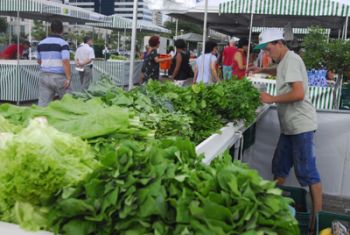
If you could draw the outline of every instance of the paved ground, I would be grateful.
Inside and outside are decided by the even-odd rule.
[[[323,210],[338,213],[346,213],[350,215],[350,198],[346,198],[337,196],[329,195],[324,195],[323,198],[324,203]]]

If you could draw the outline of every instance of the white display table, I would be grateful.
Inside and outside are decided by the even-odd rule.
[[[221,128],[219,133],[216,133],[212,135],[198,145],[196,147],[196,154],[204,154],[203,163],[208,164],[218,156],[224,152],[232,147],[236,142],[239,146],[242,138],[243,132],[250,126],[245,126],[243,121],[235,123],[229,122],[225,127]],[[268,110],[270,107],[270,105],[265,105],[258,108],[256,112],[257,116],[256,120],[252,124],[259,120]],[[238,145],[236,149],[240,149]],[[235,155],[239,155],[237,151]]]
[[[17,225],[3,222],[0,222],[0,235],[53,235],[53,233],[43,231],[35,232],[29,232],[22,229]]]

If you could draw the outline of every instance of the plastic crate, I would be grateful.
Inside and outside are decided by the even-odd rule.
[[[244,140],[243,147],[243,152],[255,143],[256,129],[256,123],[252,124],[249,128],[244,131],[243,136]]]
[[[336,220],[347,221],[350,223],[350,215],[340,214],[324,211],[320,211],[317,215],[316,220],[316,234],[319,234],[320,231],[328,227],[331,227],[332,225],[332,221]]]
[[[283,196],[288,197],[294,200],[293,208],[294,207],[296,211],[295,219],[296,218],[299,224],[300,232],[301,235],[307,235],[309,231],[310,217],[310,213],[307,206],[307,199],[306,201],[307,192],[305,189],[296,187],[284,186],[279,186],[279,187],[283,192]]]

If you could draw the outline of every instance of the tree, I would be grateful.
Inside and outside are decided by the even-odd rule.
[[[191,32],[199,34],[203,34],[203,31],[201,27],[196,24],[184,21],[179,19],[178,22],[178,35],[181,29],[182,31],[183,29],[183,33],[189,33]],[[164,27],[171,31],[171,36],[175,36],[176,28],[176,22],[167,21],[164,23]]]
[[[303,44],[304,49],[305,47],[305,53],[303,57],[305,64],[308,69],[317,69],[324,68],[336,71],[339,75],[350,68],[348,62],[350,59],[350,42],[339,39],[328,39],[324,32],[324,29],[314,27],[310,29],[309,34],[305,38]]]
[[[305,54],[304,52],[303,59],[305,64],[308,69],[318,69],[324,67],[326,64],[325,58],[328,38],[327,37],[324,30],[318,27],[311,27],[308,34],[305,37],[302,45],[305,49]]]
[[[0,18],[0,33],[6,33],[8,28],[8,24],[6,19],[4,18]]]
[[[34,24],[32,30],[32,37],[37,40],[41,40],[45,38],[46,36],[46,29],[42,21],[36,20],[34,20]]]

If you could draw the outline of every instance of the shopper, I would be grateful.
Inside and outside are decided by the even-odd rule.
[[[39,43],[37,48],[38,54],[37,56],[41,69],[39,84],[39,97],[38,106],[47,106],[53,99],[56,94],[57,94],[59,98],[62,98],[70,86],[71,78],[70,59],[69,48],[68,43],[62,38],[63,30],[63,26],[62,22],[58,20],[54,20],[51,24],[51,31],[52,35],[49,36],[40,42]]]
[[[191,67],[189,63],[189,54],[186,50],[186,43],[183,39],[179,39],[175,41],[176,52],[174,57],[172,61],[171,68],[170,66],[169,73],[170,77],[175,80],[179,80],[183,81],[189,79],[189,78],[193,78],[194,74]]]
[[[78,48],[75,55],[75,64],[79,71],[80,80],[82,87],[83,90],[87,90],[92,80],[92,76],[93,60],[95,59],[95,55],[94,50],[92,47],[93,43],[93,41],[91,37],[86,36],[85,38],[84,36],[84,44],[79,47]]]
[[[228,80],[232,79],[233,60],[234,55],[237,50],[234,39],[232,39],[229,41],[229,45],[225,47],[222,53],[223,69],[222,71],[224,80]]]
[[[313,234],[316,213],[322,209],[322,189],[320,177],[316,164],[316,158],[314,146],[314,134],[317,128],[316,112],[309,98],[308,89],[308,79],[306,69],[301,57],[288,49],[284,40],[283,33],[280,29],[272,28],[262,32],[259,37],[259,44],[256,48],[265,50],[278,65],[277,69],[272,69],[254,68],[255,72],[264,72],[277,73],[277,96],[272,96],[264,92],[261,93],[261,102],[270,104],[276,102],[280,125],[281,133],[274,155],[272,162],[272,172],[276,180],[278,185],[282,185],[289,173],[290,169],[294,166],[295,174],[301,186],[309,186],[313,208],[310,227],[310,235]]]
[[[147,57],[144,62],[145,62],[144,67],[144,77],[141,81],[141,83],[146,82],[151,79],[155,80],[159,80],[160,71],[159,68],[159,63],[164,61],[171,60],[171,58],[166,58],[160,59],[157,51],[158,49],[160,44],[160,40],[159,36],[151,36],[149,40],[150,51]]]
[[[196,59],[196,62],[194,74],[194,78],[193,83],[202,82],[205,84],[209,84],[212,83],[217,82],[220,80],[217,74],[216,68],[216,64],[217,58],[215,55],[217,52],[217,43],[212,41],[208,41],[205,46],[205,54],[200,56]]]
[[[0,59],[17,59],[17,50],[19,47],[19,58],[20,60],[23,56],[23,53],[31,46],[29,41],[23,41],[18,47],[18,44],[14,43],[5,48],[1,53],[0,51]]]
[[[249,42],[247,38],[241,38],[238,43],[238,50],[235,51],[233,62],[233,71],[232,73],[234,78],[240,80],[244,77],[246,76],[246,64],[248,48]]]

